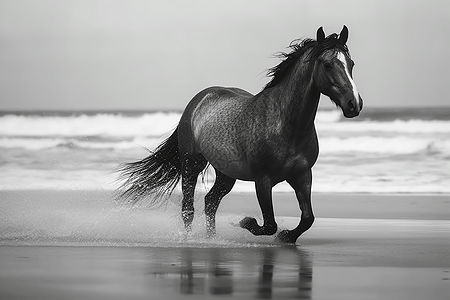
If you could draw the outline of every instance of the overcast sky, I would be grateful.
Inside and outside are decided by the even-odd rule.
[[[133,110],[182,109],[197,92],[210,85],[236,86],[257,94],[268,80],[265,76],[266,70],[279,62],[272,54],[284,50],[292,40],[302,37],[314,37],[318,27],[323,26],[327,35],[339,31],[345,23],[350,31],[348,45],[355,63],[354,79],[367,107],[394,106],[449,106],[450,102],[447,90],[450,86],[450,1],[372,0],[325,1],[241,0],[214,1],[210,0],[151,1],[117,0],[0,0],[0,110],[74,110],[100,110],[129,109]],[[332,106],[327,98],[322,98],[323,105]]]

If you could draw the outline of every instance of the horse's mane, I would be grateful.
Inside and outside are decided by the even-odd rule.
[[[327,37],[320,44],[315,40],[309,38],[297,39],[291,42],[289,48],[293,50],[289,53],[282,52],[274,55],[282,59],[281,63],[269,69],[267,75],[272,78],[268,84],[263,89],[271,88],[279,84],[295,65],[300,58],[306,53],[308,49],[312,49],[308,53],[309,59],[317,59],[325,50],[334,49],[339,50],[350,56],[347,46],[341,43],[336,32]]]

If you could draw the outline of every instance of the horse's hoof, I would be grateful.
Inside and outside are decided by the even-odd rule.
[[[245,218],[241,220],[239,224],[241,228],[243,228],[249,230],[251,233],[258,225],[256,219],[251,217],[245,217]]]
[[[277,236],[275,240],[277,243],[290,244],[295,244],[295,243],[297,239],[296,237],[292,236],[291,232],[288,230],[282,230]]]

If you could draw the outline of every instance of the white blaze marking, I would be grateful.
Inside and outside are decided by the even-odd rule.
[[[342,52],[338,52],[337,57],[343,64],[344,65],[344,69],[349,80],[352,86],[352,90],[355,98],[358,105],[359,108],[360,106],[359,93],[358,93],[356,85],[350,75],[347,64],[347,61],[345,56]]]

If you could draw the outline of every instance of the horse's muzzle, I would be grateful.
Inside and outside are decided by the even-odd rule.
[[[354,98],[347,101],[342,108],[343,113],[346,118],[352,118],[358,116],[361,110],[362,110],[363,102],[361,97],[359,97],[359,101],[357,101]]]

